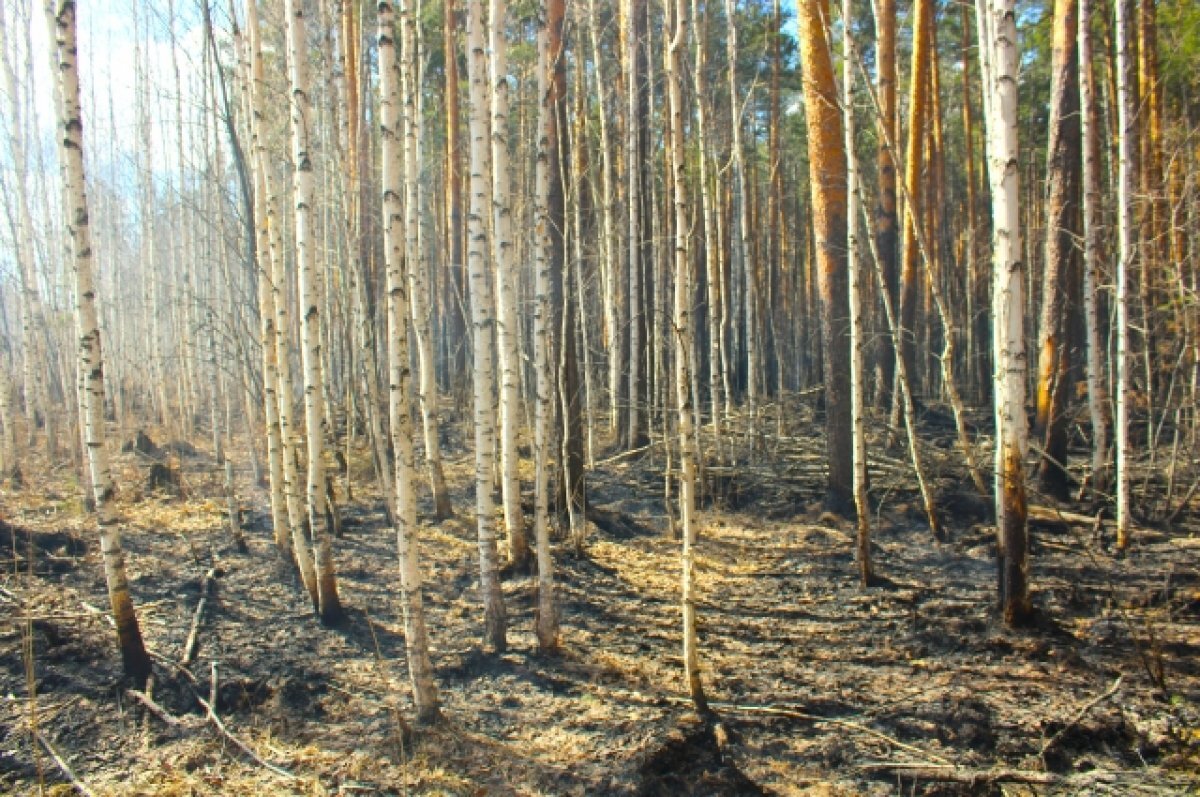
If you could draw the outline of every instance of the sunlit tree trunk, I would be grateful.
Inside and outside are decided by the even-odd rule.
[[[292,143],[295,258],[301,311],[301,358],[304,375],[304,398],[307,450],[306,507],[313,541],[319,616],[323,624],[336,625],[342,621],[344,614],[339,600],[329,531],[326,526],[324,460],[324,378],[321,353],[321,307],[319,273],[315,265],[314,211],[315,191],[311,143],[313,120],[309,97],[308,60],[305,12],[296,0],[287,0],[286,7]]]
[[[702,715],[709,711],[700,678],[696,611],[694,551],[697,538],[695,509],[696,465],[696,435],[692,389],[691,360],[693,348],[691,267],[688,248],[689,222],[688,191],[685,169],[684,113],[682,96],[683,74],[682,57],[687,35],[687,0],[674,0],[674,26],[667,44],[666,75],[670,118],[671,166],[673,181],[674,235],[674,346],[676,403],[680,453],[679,505],[682,539],[682,579],[683,655],[686,685],[696,711]]]
[[[870,546],[870,513],[867,490],[866,423],[864,400],[864,365],[867,339],[863,308],[863,281],[858,230],[858,217],[861,200],[859,193],[858,162],[855,148],[854,73],[858,59],[852,24],[853,13],[851,0],[843,0],[842,8],[844,57],[843,66],[843,113],[848,186],[847,211],[847,243],[848,297],[850,321],[850,388],[854,502],[857,519],[856,556],[860,580],[863,586],[869,585],[873,577]]]
[[[55,6],[55,29],[49,32],[56,44],[61,95],[58,110],[59,128],[66,165],[68,212],[68,231],[72,243],[76,309],[75,316],[79,344],[78,364],[83,390],[83,418],[85,442],[106,582],[125,673],[141,687],[151,673],[151,662],[145,647],[129,589],[118,519],[114,504],[114,489],[105,442],[105,389],[91,237],[83,155],[83,120],[81,111],[76,28],[76,8],[73,0],[60,0]]]
[[[268,481],[273,537],[280,556],[285,562],[292,561],[293,554],[284,490],[283,460],[284,452],[279,415],[277,349],[274,300],[269,232],[269,219],[266,207],[267,191],[262,163],[261,122],[253,97],[255,90],[251,51],[258,41],[235,34],[239,60],[242,102],[249,130],[249,167],[252,184],[255,265],[257,269],[257,280],[263,389],[262,393],[267,449]],[[257,13],[250,14],[255,0],[248,0],[247,17],[252,18],[257,29]]]
[[[911,388],[916,389],[919,378],[915,348],[917,333],[915,326],[919,290],[924,278],[920,270],[920,254],[917,226],[920,222],[926,199],[922,190],[926,137],[929,131],[931,74],[933,64],[934,28],[934,0],[914,0],[914,24],[909,97],[909,122],[905,152],[904,197],[907,208],[903,221],[902,260],[900,279],[900,310],[901,338],[899,356],[904,357]],[[899,404],[893,401],[893,417],[895,421]]]
[[[722,298],[720,287],[720,255],[716,229],[716,214],[710,181],[708,110],[708,91],[705,73],[708,66],[704,27],[699,24],[700,17],[697,0],[692,0],[691,9],[694,25],[693,81],[696,100],[696,119],[695,124],[697,144],[698,176],[701,201],[701,221],[703,230],[706,295],[708,322],[709,398],[714,443],[719,449],[721,442],[721,412],[722,408],[720,364],[720,309]]]
[[[481,577],[480,584],[485,613],[485,643],[499,653],[506,649],[506,614],[500,582],[492,492],[495,436],[494,385],[493,359],[494,303],[488,272],[488,240],[484,215],[489,212],[487,171],[488,155],[488,83],[482,2],[470,2],[467,28],[468,71],[470,84],[469,121],[470,142],[469,155],[468,264],[473,332],[474,376],[475,495],[476,517]]]
[[[1026,357],[1024,341],[1024,273],[1020,229],[1017,121],[1017,84],[1018,54],[1014,0],[976,0],[985,101],[988,163],[992,202],[993,230],[992,239],[996,449],[995,493],[998,540],[1000,603],[1005,622],[1011,625],[1026,620],[1031,611],[1029,596],[1027,510],[1024,470],[1026,447]]]
[[[528,551],[520,502],[519,457],[517,449],[517,436],[520,414],[520,373],[515,252],[512,231],[508,138],[509,80],[507,65],[505,30],[507,11],[505,0],[489,0],[488,36],[491,131],[493,254],[497,304],[497,339],[500,374],[500,451],[502,503],[508,542],[508,557],[515,567],[523,569],[528,563]]]
[[[1109,465],[1109,436],[1112,423],[1107,381],[1103,373],[1104,351],[1101,341],[1099,299],[1100,282],[1099,261],[1101,234],[1099,213],[1101,205],[1100,143],[1092,61],[1091,24],[1091,0],[1079,0],[1079,11],[1077,15],[1081,136],[1082,140],[1083,297],[1085,316],[1088,400],[1092,431],[1092,487],[1098,495],[1107,490]]]
[[[418,549],[411,388],[412,377],[408,344],[406,279],[403,271],[406,264],[404,218],[401,200],[401,156],[403,73],[397,58],[393,7],[387,0],[377,3],[380,76],[380,131],[382,143],[382,194],[384,251],[387,279],[388,355],[390,424],[395,459],[396,525],[401,591],[405,629],[406,650],[418,717],[426,722],[436,719],[439,712],[438,694],[434,683],[424,614]]]
[[[828,473],[826,504],[835,511],[846,511],[852,504],[853,486],[850,394],[848,316],[848,281],[846,265],[847,197],[845,141],[837,87],[827,38],[828,6],[827,0],[804,0],[797,6],[804,77],[803,83],[808,142],[813,223],[816,241],[825,388],[826,442]]]
[[[1079,203],[1081,163],[1077,49],[1077,0],[1057,0],[1054,13],[1046,207],[1047,229],[1040,324],[1035,427],[1041,439],[1043,452],[1038,471],[1038,488],[1063,500],[1067,497],[1070,479],[1066,467],[1069,418],[1067,412],[1071,386],[1073,336],[1078,308],[1079,268],[1076,242],[1080,236]]]
[[[546,652],[557,649],[559,641],[558,611],[554,593],[553,562],[550,549],[549,484],[549,467],[554,460],[553,399],[555,388],[551,360],[551,314],[550,303],[552,278],[551,243],[549,225],[550,159],[548,150],[553,122],[550,98],[550,54],[544,7],[539,10],[537,80],[538,92],[537,143],[534,190],[535,229],[533,254],[534,268],[534,341],[535,393],[534,420],[535,526],[538,590],[535,629],[539,650]]]
[[[1129,541],[1129,459],[1128,455],[1129,393],[1129,314],[1128,279],[1135,257],[1134,200],[1134,174],[1137,140],[1137,117],[1133,94],[1134,66],[1130,51],[1132,29],[1131,0],[1116,0],[1116,48],[1118,167],[1117,198],[1118,246],[1116,290],[1116,334],[1117,338],[1115,402],[1116,500],[1116,533],[1118,550],[1125,550]]]

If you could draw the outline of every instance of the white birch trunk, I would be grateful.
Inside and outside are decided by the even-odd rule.
[[[488,28],[491,131],[493,249],[497,305],[497,334],[500,374],[500,454],[503,511],[508,537],[508,558],[516,568],[524,568],[529,560],[520,501],[520,485],[518,474],[517,432],[520,414],[520,364],[519,359],[516,273],[510,204],[510,176],[508,138],[509,89],[504,31],[507,11],[505,0],[489,0],[489,21]]]
[[[269,288],[275,315],[274,333],[277,384],[276,393],[280,432],[284,500],[291,536],[291,551],[304,587],[315,610],[319,604],[316,578],[306,525],[297,463],[298,449],[293,403],[293,386],[289,338],[291,328],[286,286],[287,282],[282,234],[283,220],[278,210],[277,188],[271,176],[271,164],[263,130],[265,93],[269,90],[265,81],[261,37],[256,0],[247,0],[246,6],[251,55],[251,100],[259,133],[255,139],[255,154],[262,179],[266,217],[269,261],[271,266]]]
[[[709,155],[707,101],[708,92],[705,77],[707,62],[703,31],[693,36],[694,48],[693,80],[696,99],[696,116],[698,175],[700,189],[705,251],[705,266],[709,336],[709,398],[714,445],[719,452],[721,444],[721,413],[722,409],[720,363],[720,316],[721,296],[719,243],[716,234],[716,217],[709,174]],[[691,9],[694,20],[699,21],[698,0],[692,0]]]
[[[407,323],[408,305],[406,293],[404,220],[401,199],[400,149],[403,72],[397,59],[393,7],[387,0],[378,3],[378,34],[380,77],[380,128],[382,143],[382,194],[384,251],[387,276],[388,357],[390,425],[395,458],[396,527],[401,591],[408,662],[418,717],[423,721],[433,721],[439,714],[438,693],[434,682],[423,606],[422,581],[418,552],[412,410],[410,392],[412,378],[408,345]]]
[[[1029,614],[1027,513],[1024,472],[1027,437],[1025,406],[1027,364],[1024,336],[1024,273],[1020,228],[1017,118],[1017,87],[1018,55],[1014,0],[980,0],[977,12],[987,35],[980,40],[985,77],[987,149],[993,213],[993,298],[995,382],[994,397],[996,432],[996,508],[1002,609],[1007,623],[1018,623]]]
[[[55,7],[55,29],[49,32],[56,42],[60,85],[59,126],[65,165],[68,232],[72,242],[76,308],[75,318],[79,344],[78,365],[82,389],[84,437],[106,582],[125,672],[142,686],[151,672],[151,663],[146,651],[129,589],[118,519],[113,503],[114,489],[105,442],[105,388],[84,163],[83,134],[76,38],[76,10],[73,0],[60,0]]]
[[[864,392],[864,364],[867,339],[863,309],[862,266],[858,234],[861,199],[859,192],[857,156],[855,146],[854,88],[854,70],[857,65],[857,53],[852,31],[852,0],[843,0],[842,12],[844,56],[843,67],[843,118],[847,171],[847,260],[850,322],[850,381],[853,490],[857,521],[856,557],[861,583],[867,587],[873,578],[870,550],[870,512],[868,503]]]
[[[488,244],[485,215],[488,211],[488,110],[487,69],[483,28],[483,2],[470,2],[467,30],[468,67],[470,87],[469,127],[470,131],[469,166],[468,264],[473,332],[474,377],[475,481],[476,518],[480,559],[480,585],[485,612],[485,642],[498,653],[506,648],[506,616],[499,575],[492,483],[495,437],[494,385],[492,332],[495,324],[493,294],[489,279],[487,258]]]
[[[1118,254],[1116,288],[1116,334],[1117,338],[1115,402],[1116,504],[1116,535],[1118,550],[1124,550],[1128,546],[1129,512],[1128,436],[1129,408],[1128,276],[1135,256],[1134,169],[1137,118],[1133,94],[1133,61],[1130,51],[1130,37],[1133,32],[1129,3],[1125,0],[1116,0],[1116,44],[1118,143],[1117,213],[1118,219]]]
[[[1106,380],[1103,375],[1103,350],[1101,341],[1098,302],[1100,279],[1098,258],[1100,249],[1101,230],[1098,215],[1101,200],[1100,187],[1099,138],[1096,126],[1096,97],[1092,71],[1091,14],[1091,0],[1080,0],[1078,32],[1082,157],[1083,277],[1083,297],[1085,314],[1088,400],[1093,436],[1092,455],[1092,486],[1097,494],[1105,493],[1108,483],[1108,438],[1110,414]]]
[[[689,219],[684,147],[684,120],[682,98],[682,54],[687,32],[687,6],[685,0],[676,0],[674,7],[674,29],[667,43],[667,90],[670,116],[671,164],[673,177],[674,239],[674,328],[675,390],[680,452],[679,511],[682,534],[681,580],[684,676],[689,694],[698,713],[707,713],[707,705],[700,677],[696,611],[694,556],[698,524],[695,516],[696,446],[691,370],[693,339],[691,316],[692,298],[688,244]]]
[[[288,62],[290,79],[295,255],[301,318],[301,358],[304,375],[304,399],[307,451],[306,509],[313,541],[319,616],[323,624],[336,625],[342,621],[343,613],[338,595],[329,531],[326,526],[323,447],[324,425],[324,383],[321,353],[321,319],[320,274],[315,264],[314,215],[315,186],[310,138],[313,116],[309,100],[308,53],[304,10],[299,0],[286,0]]]
[[[248,161],[253,183],[254,196],[255,250],[258,272],[258,293],[263,371],[263,399],[266,428],[270,503],[274,541],[281,557],[286,561],[293,560],[292,541],[286,506],[283,465],[284,451],[278,401],[277,333],[272,275],[266,179],[260,115],[255,100],[255,74],[251,50],[258,51],[256,0],[247,0],[247,22],[253,21],[250,40],[240,42],[239,50],[245,99],[249,107],[250,149]],[[257,61],[261,69],[261,54]]]

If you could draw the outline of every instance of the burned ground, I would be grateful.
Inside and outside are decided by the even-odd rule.
[[[65,790],[63,773],[45,751],[51,746],[96,794],[625,794],[629,795],[1179,793],[1200,788],[1200,544],[1194,515],[1170,528],[1139,528],[1128,556],[1114,558],[1108,528],[1043,518],[1035,525],[1032,572],[1037,620],[1029,629],[1005,629],[995,614],[993,540],[985,505],[961,478],[937,476],[951,543],[933,543],[900,454],[883,452],[873,476],[875,551],[881,584],[863,590],[855,580],[851,523],[820,511],[819,462],[795,456],[784,429],[759,441],[754,466],[710,468],[697,570],[704,684],[718,721],[700,722],[683,698],[678,609],[678,551],[663,509],[663,460],[658,449],[605,461],[590,474],[590,498],[597,511],[582,557],[564,542],[555,548],[564,643],[559,655],[539,655],[533,634],[534,578],[523,574],[505,578],[511,642],[503,655],[484,655],[467,454],[452,453],[449,472],[460,517],[420,529],[433,657],[446,718],[434,728],[412,727],[393,535],[364,463],[352,463],[355,499],[344,507],[345,536],[335,544],[340,592],[350,614],[343,628],[323,629],[270,541],[265,498],[242,466],[238,479],[249,514],[249,554],[236,553],[223,524],[222,473],[202,452],[180,463],[184,496],[141,492],[146,464],[131,452],[119,459],[130,582],[156,666],[153,700],[182,723],[171,727],[132,701],[118,670],[97,548],[67,468],[25,467],[26,489],[2,495],[0,545],[6,563],[0,593],[0,791],[36,794],[39,784]],[[178,666],[206,573],[217,565],[195,663]],[[212,699],[226,729],[262,759],[255,761],[208,721],[201,702]]]

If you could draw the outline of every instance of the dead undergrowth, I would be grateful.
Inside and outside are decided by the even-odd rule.
[[[511,649],[501,656],[483,655],[467,456],[453,451],[449,471],[459,518],[421,528],[427,605],[445,722],[412,730],[393,536],[361,462],[335,555],[349,620],[341,629],[322,629],[270,542],[264,492],[252,485],[246,458],[237,459],[251,551],[237,554],[223,525],[222,474],[204,450],[169,454],[179,489],[149,491],[146,460],[135,448],[118,457],[131,587],[158,667],[152,697],[168,720],[150,714],[125,690],[107,621],[99,554],[68,467],[49,468],[32,456],[25,489],[0,496],[0,792],[69,793],[57,756],[92,793],[118,795],[273,794],[634,795],[883,794],[1175,794],[1200,790],[1200,582],[1195,514],[1170,529],[1140,529],[1127,557],[1113,558],[1105,530],[1049,517],[1034,527],[1032,575],[1039,621],[1030,629],[1006,630],[994,614],[994,567],[986,504],[971,495],[952,447],[931,443],[929,459],[953,541],[936,546],[923,522],[902,455],[874,445],[875,557],[882,585],[863,590],[854,579],[851,523],[820,511],[820,452],[797,431],[812,415],[802,407],[759,439],[741,435],[709,466],[698,567],[704,682],[721,722],[699,723],[681,698],[677,552],[664,511],[661,449],[603,461],[590,476],[590,499],[598,511],[584,557],[562,544],[556,552],[563,624],[562,654],[537,655],[533,629],[534,579],[524,575],[506,579]],[[197,657],[187,669],[179,665],[206,572],[215,566]]]

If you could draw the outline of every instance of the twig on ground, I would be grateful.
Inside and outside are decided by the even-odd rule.
[[[153,716],[172,728],[187,728],[194,727],[195,722],[193,717],[176,717],[158,704],[154,700],[144,693],[133,689],[126,689],[126,696],[143,707]]]
[[[213,565],[204,575],[201,581],[199,602],[194,613],[189,633],[181,660],[181,664],[186,667],[194,661],[198,648],[200,627],[203,620],[203,615],[208,599],[212,583],[216,576],[217,567]]]
[[[898,776],[918,780],[959,783],[975,787],[1005,782],[1038,785],[1052,785],[1058,783],[1060,778],[1054,774],[1001,768],[984,770],[963,768],[952,765],[936,766],[898,762],[869,762],[858,766],[863,770],[879,772],[890,772]]]
[[[299,776],[267,761],[257,754],[248,744],[237,737],[230,731],[226,727],[222,721],[217,715],[212,705],[197,694],[196,699],[205,710],[208,718],[218,731],[229,741],[245,753],[249,757],[261,766],[275,774],[290,780],[298,780]]]
[[[1049,750],[1054,747],[1067,732],[1079,724],[1090,711],[1102,702],[1113,696],[1120,688],[1123,676],[1118,676],[1111,686],[1103,693],[1095,697],[1082,706],[1072,719],[1043,744],[1039,752],[1039,757],[1045,766],[1044,757]]]
[[[65,760],[50,741],[39,731],[35,731],[38,740],[62,772],[66,776],[77,791],[86,797],[95,797],[94,793],[75,774]]]

